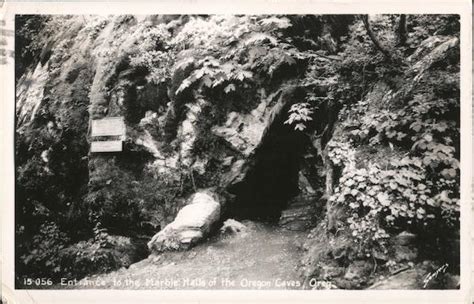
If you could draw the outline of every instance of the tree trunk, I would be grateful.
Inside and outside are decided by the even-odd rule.
[[[400,46],[404,46],[406,44],[407,38],[407,19],[405,14],[401,14],[400,16],[398,28],[398,43]]]
[[[378,50],[389,60],[391,61],[391,56],[388,50],[384,48],[378,40],[370,25],[369,19],[369,15],[362,15],[362,20],[366,29],[368,35],[374,44],[377,49]]]

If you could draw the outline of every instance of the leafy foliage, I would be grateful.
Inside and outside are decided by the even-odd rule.
[[[291,26],[291,22],[286,17],[264,16],[212,16],[206,19],[200,18],[192,18],[172,41],[175,49],[179,54],[180,60],[175,64],[174,69],[183,69],[192,65],[193,70],[187,78],[183,80],[176,92],[179,93],[193,85],[201,95],[203,89],[212,90],[223,90],[225,94],[247,90],[253,86],[265,82],[264,76],[271,80],[281,68],[296,65],[298,61],[305,60],[308,55],[300,51],[289,43],[291,39],[284,37],[283,30]]]
[[[150,23],[145,23],[139,30],[141,35],[136,39],[137,49],[129,55],[130,59],[130,66],[137,68],[145,68],[149,73],[147,77],[148,81],[152,83],[158,84],[169,80],[171,76],[170,72],[170,68],[175,59],[172,52],[168,51],[169,47],[170,33],[166,25],[161,25],[156,27],[151,25]]]
[[[430,242],[433,238],[447,242],[459,228],[459,136],[460,132],[459,117],[459,58],[446,65],[428,66],[423,74],[419,76],[422,80],[413,87],[403,99],[398,98],[397,90],[407,87],[412,77],[408,68],[400,75],[398,82],[393,88],[376,85],[372,87],[372,92],[356,102],[347,103],[340,114],[341,130],[328,144],[328,154],[332,162],[342,169],[334,195],[330,197],[330,203],[347,207],[347,222],[355,241],[361,244],[360,248],[371,253],[371,248],[384,245],[391,234],[405,230],[409,230],[425,236],[426,242]],[[363,59],[367,63],[371,60]]]
[[[295,130],[303,131],[306,127],[304,123],[304,122],[311,121],[312,119],[311,114],[313,114],[313,110],[309,108],[309,103],[297,103],[292,105],[289,111],[289,114],[290,112],[289,118],[283,123],[291,125],[294,124],[294,125]]]
[[[168,222],[167,215],[176,213],[181,198],[197,187],[219,184],[220,156],[237,154],[210,132],[213,126],[222,124],[230,111],[249,112],[288,83],[298,86],[305,93],[288,104],[288,114],[281,120],[304,136],[332,138],[325,147],[330,163],[336,166],[335,192],[329,198],[330,204],[344,209],[348,218],[343,224],[352,238],[340,246],[344,251],[371,253],[374,248],[385,247],[390,236],[403,230],[410,230],[427,237],[426,242],[445,242],[459,229],[459,52],[455,46],[445,50],[447,54],[439,60],[422,60],[438,45],[459,34],[459,16],[407,16],[408,41],[399,46],[396,30],[400,17],[393,15],[371,16],[371,26],[380,44],[391,53],[389,60],[375,47],[359,17],[317,16],[216,15],[152,18],[138,21],[131,16],[121,16],[111,25],[108,18],[101,17],[78,28],[93,45],[101,44],[104,28],[116,30],[121,26],[133,26],[133,32],[125,49],[113,42],[102,56],[121,53],[118,65],[112,55],[104,69],[114,67],[106,81],[106,96],[121,90],[127,96],[108,98],[110,111],[123,108],[134,133],[146,129],[154,141],[167,140],[160,152],[172,155],[179,147],[176,132],[190,105],[205,100],[206,104],[192,125],[196,138],[190,151],[197,158],[208,156],[205,173],[194,178],[194,170],[178,162],[173,172],[166,174],[153,164],[154,156],[129,140],[124,155],[88,158],[87,127],[90,85],[95,75],[91,62],[76,62],[63,80],[63,64],[70,59],[74,38],[44,45],[45,37],[53,37],[52,27],[71,17],[18,17],[17,58],[27,66],[40,61],[49,61],[50,80],[34,123],[18,132],[16,145],[17,177],[17,231],[20,273],[59,276],[107,271],[120,265],[110,234],[131,235],[152,233]],[[24,73],[26,66],[17,65],[17,77]]]
[[[20,78],[30,64],[37,63],[37,61],[42,50],[43,46],[41,38],[39,34],[45,27],[50,18],[45,15],[17,15],[15,19],[16,36],[15,43],[15,54],[16,62],[15,69],[16,79]]]
[[[59,263],[60,263],[61,276],[65,278],[81,278],[87,275],[109,271],[121,266],[118,255],[114,250],[114,245],[111,241],[110,237],[104,228],[100,228],[97,224],[93,229],[94,237],[86,241],[81,241],[61,250]]]
[[[24,254],[21,256],[22,268],[28,268],[28,273],[37,275],[39,277],[43,276],[50,277],[52,274],[56,276],[61,274],[60,259],[60,252],[65,247],[69,240],[65,233],[60,231],[58,225],[53,222],[46,222],[40,226],[39,233],[33,237],[31,246],[29,252]],[[20,230],[20,238],[22,232]]]

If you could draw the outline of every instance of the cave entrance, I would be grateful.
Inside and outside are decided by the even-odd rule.
[[[299,194],[298,179],[302,155],[308,142],[308,138],[303,132],[295,131],[293,126],[284,124],[289,109],[284,107],[273,121],[255,154],[252,164],[243,181],[228,190],[235,195],[235,199],[230,204],[228,211],[229,217],[239,220],[249,219],[272,223],[278,222],[282,211],[287,205],[289,200]]]

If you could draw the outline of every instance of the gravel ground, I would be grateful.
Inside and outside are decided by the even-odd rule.
[[[187,251],[164,253],[160,255],[152,255],[146,259],[132,265],[127,269],[122,269],[107,274],[97,275],[85,278],[75,284],[73,288],[114,289],[302,289],[303,281],[297,267],[303,253],[299,246],[304,241],[305,233],[288,231],[267,224],[248,222],[244,222],[248,228],[247,232],[234,235],[215,235],[205,242]]]

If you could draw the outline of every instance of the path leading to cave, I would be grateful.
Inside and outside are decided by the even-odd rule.
[[[271,225],[244,221],[249,230],[246,234],[229,235],[225,236],[219,235],[212,237],[207,241],[187,251],[164,253],[158,256],[151,256],[146,259],[132,265],[127,269],[122,269],[110,273],[88,277],[82,280],[81,283],[100,284],[104,285],[96,288],[117,289],[301,289],[303,281],[298,270],[298,266],[302,253],[301,245],[305,239],[306,233],[289,231]]]

